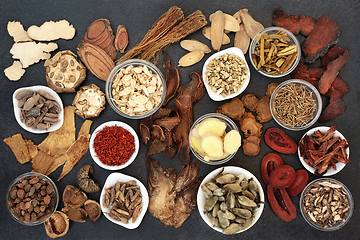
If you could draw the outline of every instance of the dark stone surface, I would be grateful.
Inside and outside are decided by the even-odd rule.
[[[358,225],[360,221],[359,200],[359,186],[360,182],[359,165],[360,152],[357,143],[359,139],[359,115],[360,93],[358,84],[359,72],[359,28],[358,17],[360,13],[359,1],[351,0],[337,1],[281,0],[260,1],[256,0],[230,1],[191,1],[187,0],[177,1],[144,0],[118,1],[109,0],[103,1],[90,0],[38,1],[33,0],[23,1],[2,0],[0,4],[0,58],[0,132],[1,140],[20,132],[25,139],[31,139],[37,145],[48,135],[44,134],[37,135],[26,131],[19,126],[14,117],[12,103],[12,94],[17,88],[35,85],[46,85],[45,72],[42,61],[27,68],[26,72],[19,82],[11,82],[5,76],[2,71],[12,64],[13,59],[9,51],[13,43],[12,38],[7,34],[6,27],[8,21],[18,20],[27,28],[32,25],[41,25],[44,21],[66,19],[78,30],[73,40],[57,40],[58,50],[70,50],[76,53],[76,48],[90,23],[99,18],[108,18],[114,31],[120,23],[125,25],[128,31],[130,42],[127,50],[136,45],[151,27],[158,17],[174,5],[181,7],[186,16],[199,9],[207,16],[219,9],[226,13],[232,14],[242,8],[247,8],[252,16],[266,27],[272,26],[272,11],[278,7],[290,15],[306,14],[318,19],[322,14],[327,14],[330,19],[336,19],[341,32],[338,45],[343,48],[350,48],[350,54],[348,62],[340,72],[339,77],[350,84],[350,92],[344,97],[347,107],[346,112],[334,120],[325,124],[316,123],[315,126],[335,126],[348,140],[350,147],[350,163],[339,173],[332,177],[344,183],[352,192],[355,203],[355,212],[349,223],[343,229],[333,232],[321,232],[310,227],[301,216],[299,208],[299,195],[292,198],[298,213],[296,219],[289,223],[284,222],[275,215],[267,201],[261,217],[255,226],[243,233],[232,236],[225,236],[209,228],[201,218],[196,208],[179,229],[164,227],[162,223],[147,212],[140,226],[134,230],[128,230],[112,223],[103,216],[94,224],[89,221],[82,223],[71,222],[69,231],[64,239],[215,239],[223,238],[236,239],[357,239],[360,232]],[[26,227],[15,222],[6,211],[5,196],[9,183],[19,175],[32,170],[30,163],[22,165],[18,163],[9,147],[1,141],[0,146],[0,214],[1,239],[44,239],[48,238],[42,225],[31,227]],[[235,157],[223,166],[240,166],[252,172],[261,182],[265,190],[265,184],[261,181],[260,160],[271,151],[261,139],[261,152],[255,157],[245,156],[240,149]],[[76,174],[82,165],[90,163],[94,166],[94,179],[102,186],[111,172],[98,167],[93,161],[88,152],[64,179],[56,183],[61,194],[67,184],[77,185]],[[290,78],[289,76],[275,80],[263,77],[250,66],[251,81],[246,91],[255,93],[259,98],[265,94],[266,86],[273,81],[278,83]],[[118,172],[133,176],[146,184],[145,154],[147,146],[141,145],[138,157],[130,166]],[[136,129],[136,121],[123,118],[116,114],[107,103],[105,110],[94,121],[91,132],[101,123],[111,120],[124,121]],[[222,102],[213,102],[206,94],[194,107],[195,119],[207,113],[214,112]],[[176,65],[179,58],[186,53],[176,42],[166,49],[172,61],[172,65]],[[179,69],[182,84],[189,82],[189,72],[202,70],[202,66],[209,54],[201,62],[193,66]],[[182,166],[177,158],[171,160],[163,154],[156,154],[155,158],[159,159],[164,168],[173,167],[180,171]],[[303,168],[297,155],[280,155],[284,162],[297,170]],[[105,92],[105,83],[88,72],[82,86],[94,83]],[[71,105],[75,93],[65,93],[60,95],[65,105]],[[211,46],[209,41],[199,31],[187,37],[197,39]],[[218,167],[201,164],[199,174],[204,175]],[[285,131],[298,142],[306,130],[297,132]],[[49,176],[56,181],[62,169],[60,168]],[[272,120],[264,124],[264,129],[278,125]],[[88,194],[89,199],[99,200],[100,193]],[[77,132],[84,120],[76,115]],[[315,175],[310,175],[310,180],[316,179]],[[329,99],[323,98],[325,106]],[[232,47],[232,43],[221,48]],[[157,65],[163,72],[162,64]],[[61,200],[58,209],[63,207]],[[303,37],[299,36],[299,40],[304,41]],[[233,41],[234,34],[229,35]]]

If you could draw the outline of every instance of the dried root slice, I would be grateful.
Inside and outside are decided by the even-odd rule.
[[[101,91],[99,87],[94,84],[90,84],[90,85],[82,87],[77,93],[73,101],[73,105],[75,108],[75,113],[84,119],[87,118],[91,118],[99,116],[100,112],[105,109],[105,94]]]
[[[51,21],[45,22],[39,27],[34,25],[29,27],[27,31],[28,36],[33,39],[39,41],[50,41],[62,38],[67,40],[72,39],[75,35],[76,30],[75,29],[67,20],[62,20],[55,22]]]
[[[25,71],[22,67],[22,63],[21,65],[20,61],[14,61],[12,65],[4,70],[4,73],[7,78],[12,81],[17,81],[22,77],[25,72]]]
[[[191,134],[190,141],[191,146],[200,154],[202,155],[206,155],[205,154],[201,147],[201,139],[195,136],[193,135],[195,134]]]
[[[196,63],[197,63],[203,58],[204,54],[204,52],[200,50],[194,50],[196,51],[192,51],[186,54],[182,57],[179,60],[178,66],[185,67],[193,65]]]
[[[56,92],[58,93],[67,92],[75,92],[75,88],[76,88],[85,80],[86,74],[86,69],[84,65],[78,60],[76,55],[69,50],[56,53],[52,58],[46,60],[44,64],[46,71],[46,78],[48,86]]]
[[[223,147],[224,146],[223,143],[222,139],[217,135],[212,133],[206,133],[201,139],[201,148],[205,153],[207,157],[212,158],[219,159],[223,156],[224,152]]]
[[[111,59],[107,53],[100,48],[90,43],[85,42],[81,41],[77,48],[77,52],[85,66],[98,78],[104,81],[106,81],[108,76],[113,68],[115,67],[113,60]]]
[[[211,42],[212,46],[215,51],[219,51],[222,45],[222,40],[224,32],[225,19],[224,15],[222,11],[218,10],[213,15],[211,23],[211,27],[210,31],[211,35]]]
[[[241,145],[241,136],[239,132],[235,130],[231,130],[225,135],[224,140],[224,152],[230,154],[235,153]]]
[[[214,134],[220,137],[224,135],[227,125],[222,121],[216,118],[208,118],[200,123],[197,128],[197,135],[198,133],[199,137],[203,137],[205,134],[210,133]]]
[[[217,113],[225,115],[237,121],[240,121],[245,112],[245,110],[243,102],[237,97],[235,97],[229,102],[222,105],[218,108]]]
[[[202,30],[203,35],[208,39],[211,40],[211,27],[207,26],[205,26]],[[230,39],[226,33],[224,31],[222,39],[222,45],[224,45],[229,44],[231,40]]]
[[[180,46],[184,49],[190,51],[190,52],[193,51],[199,50],[204,52],[205,53],[210,53],[211,51],[211,49],[205,44],[197,40],[183,40],[180,42]]]
[[[264,29],[263,25],[252,18],[253,17],[249,14],[247,9],[241,9],[239,11],[241,19],[245,27],[245,29],[250,38],[253,39],[260,31]]]
[[[15,43],[18,42],[24,42],[33,41],[27,34],[27,33],[24,29],[22,24],[20,22],[16,21],[9,21],[7,25],[7,29],[8,33],[13,39]]]
[[[116,50],[122,53],[124,53],[129,41],[128,38],[128,34],[125,26],[123,25],[119,25],[117,29],[117,32],[115,38],[114,43]]]
[[[55,212],[44,224],[47,235],[51,238],[55,238],[64,236],[67,232],[69,228],[69,220],[68,216],[64,213],[60,211],[55,211]]]
[[[232,32],[236,32],[240,30],[240,26],[238,21],[235,17],[228,14],[225,14],[224,12],[224,19],[225,21],[224,26],[224,30],[230,31]]]
[[[234,39],[234,47],[236,47],[240,49],[245,55],[249,47],[250,42],[250,38],[246,31],[245,32],[245,28],[243,24],[240,24],[240,28],[239,31],[236,32]]]
[[[40,60],[44,60],[50,58],[51,56],[50,52],[55,51],[58,47],[59,46],[55,43],[51,43],[45,44],[47,43],[26,42],[23,42],[19,43],[15,43],[10,50],[10,52],[13,56],[14,59],[19,59],[24,69],[31,65],[40,61]]]

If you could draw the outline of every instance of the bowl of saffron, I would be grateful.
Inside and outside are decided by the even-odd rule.
[[[90,154],[95,162],[97,164],[101,167],[108,170],[117,170],[122,169],[130,165],[135,159],[138,153],[139,149],[139,140],[137,135],[134,129],[130,126],[125,123],[117,121],[110,121],[102,124],[95,129],[91,136],[90,141],[90,146],[89,148]]]

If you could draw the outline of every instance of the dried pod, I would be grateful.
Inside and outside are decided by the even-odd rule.
[[[203,58],[204,54],[204,52],[200,50],[194,50],[196,51],[192,51],[186,54],[182,57],[179,59],[179,63],[178,66],[180,66],[185,67],[190,66],[198,62]]]
[[[90,84],[90,85],[82,87],[81,88],[77,93],[72,103],[75,108],[75,113],[84,119],[87,118],[97,117],[105,107],[105,94],[101,91],[99,87],[94,84]]]
[[[48,86],[56,92],[58,93],[67,92],[75,92],[75,88],[77,88],[84,80],[86,76],[86,69],[84,65],[77,59],[76,55],[69,50],[59,52],[51,58],[46,60],[44,64],[46,71],[46,78]]]
[[[117,29],[117,31],[114,43],[116,50],[122,53],[124,53],[129,41],[128,38],[128,34],[126,29],[124,25],[119,25]]]
[[[80,189],[72,185],[67,185],[63,193],[63,201],[65,206],[73,207],[74,208],[78,208],[82,206],[83,204],[87,199],[87,197],[85,193]]]
[[[78,222],[85,222],[88,215],[87,213],[84,209],[80,208],[64,207],[63,209],[62,207],[62,212],[63,212],[67,215],[70,220]]]
[[[78,184],[80,188],[84,191],[88,193],[94,193],[100,191],[100,188],[98,184],[93,181],[89,176],[93,174],[93,168],[91,164],[86,164],[88,165],[84,165],[78,172],[77,177]]]
[[[64,213],[60,211],[55,211],[55,212],[44,224],[47,235],[52,238],[62,237],[63,236],[67,233],[69,226],[69,220],[68,216]]]
[[[95,45],[92,44],[84,41],[81,41],[77,48],[77,52],[85,66],[98,78],[104,81],[106,81],[108,76],[109,75],[111,71],[115,66],[113,61],[105,51]]]
[[[88,215],[92,223],[96,222],[100,216],[101,214],[101,208],[99,203],[93,200],[86,200],[84,204],[84,208]]]

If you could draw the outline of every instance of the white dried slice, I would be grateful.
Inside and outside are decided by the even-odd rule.
[[[4,73],[7,78],[12,81],[17,81],[22,77],[25,72],[25,71],[22,67],[22,63],[21,65],[20,61],[14,61],[12,65],[4,70]]]
[[[94,84],[89,84],[91,85],[81,87],[81,88],[77,93],[74,99],[72,104],[75,108],[75,113],[84,119],[89,118],[98,117],[101,112],[101,111],[105,109],[105,94],[101,91],[99,87]]]
[[[237,32],[236,33],[234,39],[234,47],[236,47],[240,49],[245,55],[247,51],[250,43],[250,38],[245,29],[243,24],[240,24],[240,30]]]
[[[180,66],[185,67],[190,66],[198,62],[203,58],[204,54],[204,52],[199,50],[194,51],[190,52],[179,59],[179,63],[178,66]]]
[[[180,43],[180,45],[182,48],[191,52],[191,51],[200,50],[204,52],[205,53],[210,53],[211,51],[211,49],[205,44],[197,40],[193,40],[194,39],[190,40],[182,40]]]
[[[24,29],[22,24],[18,21],[9,21],[7,25],[7,29],[8,33],[11,37],[13,37],[14,42],[25,42],[32,41],[32,39],[28,36],[26,31]]]
[[[143,95],[140,95],[136,97],[134,101],[139,105],[144,105],[148,100],[148,98]]]
[[[45,22],[39,27],[34,25],[29,27],[27,31],[28,36],[33,39],[39,41],[50,41],[62,38],[67,40],[72,39],[75,35],[75,28],[66,20],[61,20],[56,22],[52,21]]]
[[[29,66],[42,60],[50,59],[51,55],[49,52],[55,51],[58,47],[57,43],[51,43],[45,44],[47,43],[37,43],[33,41],[31,42],[23,42],[15,43],[10,50],[10,52],[13,56],[14,59],[19,59],[23,67],[23,68],[27,68]]]

